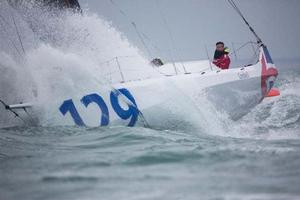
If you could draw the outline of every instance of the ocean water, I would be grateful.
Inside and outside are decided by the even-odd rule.
[[[216,112],[206,114],[212,117],[208,125],[201,123],[202,129],[172,130],[164,129],[158,130],[141,127],[105,127],[93,128],[70,126],[50,126],[42,123],[37,126],[5,128],[0,129],[0,200],[26,200],[45,199],[64,200],[101,199],[105,200],[116,199],[204,199],[215,200],[240,199],[271,200],[300,199],[300,62],[291,60],[275,60],[280,72],[278,84],[282,96],[267,99],[240,120],[233,121]],[[116,62],[109,60],[119,55],[124,68],[127,78],[158,75],[147,68],[147,61],[139,50],[130,44],[124,36],[113,28],[111,24],[92,14],[81,16],[71,13],[60,15],[48,13],[33,6],[26,9],[20,9],[14,15],[25,50],[23,54],[18,43],[11,41],[18,41],[15,29],[10,23],[1,22],[6,29],[1,32],[0,65],[4,72],[0,74],[2,84],[9,86],[10,91],[1,88],[1,99],[3,94],[17,94],[29,98],[33,97],[45,103],[50,95],[59,95],[71,88],[78,90],[82,87],[97,87],[104,77],[112,82],[120,78],[118,73],[107,70],[116,68]],[[16,11],[1,1],[0,14],[8,22],[12,19],[9,11]],[[3,75],[5,71],[12,70],[9,77]],[[91,81],[90,77],[99,77],[99,80]],[[142,73],[134,71],[142,66]]]
[[[228,126],[224,131],[217,132],[211,131],[205,132],[158,130],[140,127],[133,128],[125,127],[93,128],[65,127],[20,127],[0,129],[0,199],[106,199],[246,199],[300,199],[300,117],[299,72],[295,67],[280,75],[279,83],[282,96],[265,100],[250,113],[238,121],[227,121]]]

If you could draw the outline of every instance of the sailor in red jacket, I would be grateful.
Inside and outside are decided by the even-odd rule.
[[[218,67],[222,69],[228,69],[231,61],[230,60],[229,53],[229,49],[226,47],[224,47],[224,43],[222,42],[217,42],[216,44],[216,48],[214,56],[213,64],[214,64]]]

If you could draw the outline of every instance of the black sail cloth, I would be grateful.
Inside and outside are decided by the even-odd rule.
[[[78,1],[79,0],[32,0],[31,3],[36,3],[39,5],[46,6],[50,8],[68,9],[72,9],[77,11],[81,11],[80,5]],[[25,0],[7,0],[8,2],[11,6],[16,8],[21,5],[25,3],[29,3],[31,1]]]

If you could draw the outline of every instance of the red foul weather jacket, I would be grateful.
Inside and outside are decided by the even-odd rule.
[[[225,54],[220,57],[221,58],[215,59],[213,60],[213,64],[214,64],[218,67],[222,69],[228,69],[231,61],[230,60],[230,56],[229,58],[228,54]]]

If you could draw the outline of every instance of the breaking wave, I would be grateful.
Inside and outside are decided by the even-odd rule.
[[[113,82],[117,82],[121,80],[118,63],[125,72],[124,76],[125,80],[142,79],[158,75],[152,68],[142,54],[137,48],[130,44],[126,37],[113,27],[111,23],[99,18],[97,15],[88,13],[82,14],[69,11],[62,12],[58,10],[48,10],[30,2],[21,6],[16,7],[12,7],[5,1],[0,3],[1,25],[0,53],[1,77],[6,77],[6,85],[11,85],[16,84],[15,90],[19,90],[18,86],[23,86],[28,88],[29,84],[23,82],[30,77],[32,84],[36,89],[36,95],[48,94],[43,98],[58,91],[62,92],[83,87],[87,88],[90,83],[92,88],[99,87],[99,84],[107,84]]]
[[[0,89],[1,99],[9,104],[14,104],[22,102],[38,102],[39,104],[51,106],[51,102],[57,97],[68,96],[75,96],[76,94],[94,90],[95,91],[107,90],[107,85],[124,80],[126,81],[161,76],[151,66],[148,61],[141,52],[126,39],[126,37],[113,27],[112,23],[105,20],[94,14],[87,12],[83,14],[70,11],[50,10],[30,1],[23,1],[22,5],[14,6],[9,5],[6,1],[1,1],[0,8],[0,79],[1,87]]]

